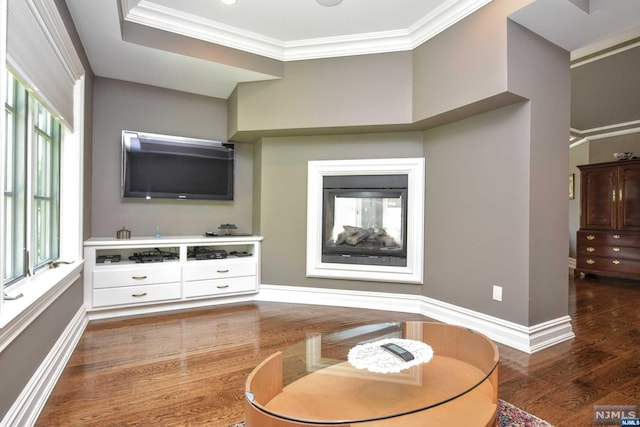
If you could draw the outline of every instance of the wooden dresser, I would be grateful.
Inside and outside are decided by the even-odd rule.
[[[581,219],[580,228],[577,233],[577,274],[587,273],[636,279],[640,279],[640,160],[622,160],[620,161],[578,166],[581,173]]]

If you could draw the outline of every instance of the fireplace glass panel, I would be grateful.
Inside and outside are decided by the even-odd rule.
[[[325,204],[323,261],[356,264],[391,265],[402,266],[406,265],[406,244],[405,240],[406,220],[406,189],[390,189],[370,191],[364,190],[332,190],[325,190]]]

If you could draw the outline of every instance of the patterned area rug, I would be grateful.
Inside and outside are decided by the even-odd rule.
[[[541,419],[509,403],[499,399],[498,410],[498,418],[496,427],[553,427],[552,425]],[[234,424],[229,427],[243,427],[245,426],[244,422],[240,423]]]

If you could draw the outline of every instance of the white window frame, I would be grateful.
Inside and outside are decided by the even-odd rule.
[[[57,12],[46,6],[47,13],[42,16],[42,29],[51,35],[51,40],[55,40],[61,59],[71,69],[75,70],[77,77],[73,86],[73,131],[66,130],[61,144],[60,187],[60,244],[59,259],[72,262],[72,264],[62,264],[56,269],[42,269],[32,276],[27,277],[11,286],[7,291],[11,295],[23,294],[21,298],[10,301],[0,297],[0,352],[10,344],[22,331],[75,282],[80,278],[83,264],[82,255],[83,211],[83,183],[85,84],[84,69],[77,67],[81,63],[69,36],[63,21]],[[6,33],[0,34],[0,96],[4,104],[6,85]],[[7,0],[0,0],[0,27],[6,28],[7,20]],[[4,113],[0,118],[0,136],[2,144],[0,148],[0,164],[4,163]],[[0,173],[0,188],[4,188],[4,177]],[[3,212],[2,207],[3,202],[0,198],[0,212]],[[46,4],[38,0],[34,0],[39,4]],[[4,267],[0,258],[0,269]],[[1,226],[0,233],[4,233]]]

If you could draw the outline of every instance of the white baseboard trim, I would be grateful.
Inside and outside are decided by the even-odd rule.
[[[575,337],[572,331],[571,319],[568,315],[532,326],[525,326],[489,315],[423,296],[423,315],[448,324],[463,326],[484,334],[491,339],[505,345],[527,353],[535,352]]]
[[[82,305],[34,374],[0,423],[0,426],[19,426],[26,427],[34,425],[48,398],[81,337],[88,323],[85,306]]]
[[[293,286],[271,285],[261,284],[259,293],[255,296],[255,300],[260,301],[306,304],[361,308],[412,313],[421,313],[420,295],[413,295],[360,291],[329,289]]]
[[[427,317],[449,324],[463,326],[484,334],[492,340],[527,353],[532,353],[575,337],[568,315],[532,326],[525,326],[451,304],[419,295],[413,295],[372,292],[300,287],[262,284],[254,300],[261,301],[339,306],[422,314]]]

